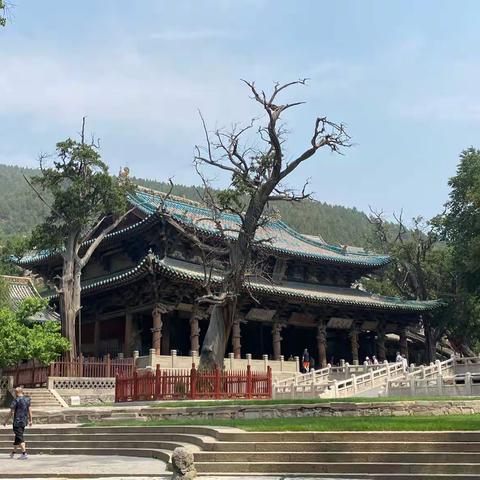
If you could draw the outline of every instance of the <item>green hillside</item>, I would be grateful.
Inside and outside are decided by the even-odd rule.
[[[278,203],[278,207],[282,218],[286,223],[303,233],[322,236],[327,242],[364,246],[370,227],[367,216],[355,209],[329,205],[325,203],[314,201],[308,201],[300,204]],[[17,234],[27,234],[46,213],[47,208],[38,198],[28,185],[23,176],[30,176],[38,172],[34,170],[12,166],[0,165],[0,236],[9,236]],[[194,187],[176,185],[173,194],[196,200],[198,198]],[[168,189],[167,184],[157,181],[142,179],[134,179],[139,184],[157,190],[164,191]]]

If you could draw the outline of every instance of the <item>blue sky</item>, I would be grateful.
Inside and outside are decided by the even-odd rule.
[[[78,132],[82,115],[87,115],[88,128],[101,138],[102,155],[114,172],[126,164],[135,176],[163,179],[173,176],[178,183],[192,184],[198,182],[191,164],[194,145],[203,142],[197,109],[201,110],[211,128],[242,122],[259,113],[239,79],[246,78],[266,89],[275,81],[288,81],[301,77],[311,78],[308,86],[293,90],[284,98],[308,102],[286,117],[291,132],[287,152],[292,156],[306,146],[317,114],[347,124],[355,146],[341,157],[323,151],[290,178],[290,185],[299,187],[308,176],[316,199],[368,211],[370,205],[389,214],[403,208],[407,216],[421,215],[429,217],[441,211],[448,194],[447,179],[454,174],[459,152],[470,145],[480,147],[479,49],[480,41],[480,4],[475,1],[405,0],[299,1],[247,0],[159,1],[85,0],[81,2],[45,0],[16,0],[10,23],[0,33],[0,163],[35,166],[38,153],[53,151],[55,143]]]

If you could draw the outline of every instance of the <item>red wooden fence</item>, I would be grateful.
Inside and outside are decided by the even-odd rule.
[[[90,358],[82,356],[76,359],[68,361],[62,359],[47,366],[42,365],[36,360],[26,362],[15,367],[3,368],[1,374],[4,376],[12,376],[14,379],[14,386],[19,386],[32,387],[46,384],[49,376],[58,377],[102,377],[114,377],[117,375],[125,375],[132,376],[135,370],[135,366],[133,358],[118,358],[112,359],[108,356],[104,358]]]
[[[272,377],[270,366],[266,372],[252,372],[249,365],[246,371],[221,371],[217,369],[210,372],[199,372],[194,366],[189,370],[160,370],[158,364],[156,371],[139,372],[135,371],[132,376],[117,375],[116,380],[115,402],[123,402],[149,400],[184,399],[226,399],[243,398],[250,399],[254,398],[269,399],[272,395]]]

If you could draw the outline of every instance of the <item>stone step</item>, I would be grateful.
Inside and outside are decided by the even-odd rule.
[[[137,449],[144,450],[151,449],[172,450],[177,447],[184,446],[195,452],[200,447],[184,442],[150,441],[128,441],[124,442],[120,441],[107,441],[99,442],[94,440],[86,441],[39,442],[29,440],[26,436],[25,440],[27,441],[29,450],[45,451],[46,452],[61,450],[66,448],[71,449],[79,448],[80,449]],[[8,451],[12,444],[12,439],[9,442],[0,440],[0,451]]]
[[[171,451],[167,450],[148,448],[83,448],[30,448],[27,443],[29,455],[45,454],[54,455],[101,455],[124,456],[131,456],[155,458],[167,462],[170,460]],[[4,448],[0,449],[0,454],[6,456],[11,450],[11,445],[8,449]]]
[[[204,451],[227,452],[325,452],[331,451],[340,452],[352,452],[356,451],[369,452],[381,451],[388,452],[480,452],[480,442],[367,442],[348,442],[343,442],[232,442],[212,442],[204,445]]]
[[[243,432],[240,431],[236,432],[219,432],[216,438],[221,441],[236,442],[303,442],[356,441],[371,442],[400,441],[409,442],[413,441],[422,442],[426,441],[467,442],[480,442],[480,431],[450,432],[446,431],[440,432],[421,432],[417,431],[413,432],[404,431],[398,432],[365,432],[361,431],[355,432]]]
[[[344,474],[358,474],[363,473],[373,475],[393,473],[401,474],[463,474],[476,475],[480,479],[480,464],[460,463],[411,463],[407,464],[391,463],[373,463],[363,462],[351,463],[289,462],[257,462],[196,462],[195,467],[200,474],[229,473],[240,473],[289,474],[329,474],[333,473]]]
[[[195,460],[200,463],[207,462],[233,462],[266,463],[277,462],[284,463],[288,462],[295,463],[307,463],[311,462],[324,463],[392,463],[399,464],[442,463],[477,464],[480,470],[480,457],[477,453],[443,452],[438,452],[434,453],[428,452],[401,452],[364,452],[360,451],[350,452],[328,452],[324,453],[316,452],[298,452],[294,453],[282,452],[207,452],[201,451],[195,453]]]
[[[204,437],[186,434],[166,433],[159,433],[155,434],[147,433],[141,435],[133,433],[118,434],[114,433],[100,433],[87,435],[83,434],[58,434],[50,429],[50,434],[37,433],[32,429],[27,428],[26,433],[26,439],[29,443],[34,442],[55,442],[60,443],[72,441],[95,441],[99,442],[110,441],[114,441],[133,442],[137,441],[156,442],[170,441],[173,442],[194,444],[200,446],[204,445]],[[0,436],[0,442],[11,442],[12,434],[11,429],[6,430],[2,430]]]
[[[29,430],[29,434],[54,434],[58,435],[63,434],[81,434],[85,435],[98,434],[136,434],[138,435],[162,433],[167,434],[172,433],[198,435],[202,435],[214,437],[217,435],[217,430],[211,427],[175,425],[163,426],[108,426],[86,427],[66,427],[62,426],[53,428],[49,427],[43,427],[36,425]]]

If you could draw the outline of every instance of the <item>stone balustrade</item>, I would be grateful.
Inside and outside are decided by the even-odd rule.
[[[262,359],[253,359],[251,355],[247,354],[245,359],[235,359],[233,353],[229,353],[227,358],[224,359],[224,368],[227,370],[245,370],[249,364],[252,371],[267,371],[267,367],[270,366],[272,370],[272,374],[274,378],[280,377],[286,375],[293,375],[299,371],[299,360],[297,356],[293,361],[285,360],[282,355],[279,360],[270,360],[267,355],[263,355]],[[171,350],[170,355],[160,355],[156,354],[154,349],[151,349],[148,356],[138,356],[138,352],[133,352],[136,359],[136,364],[138,368],[145,368],[149,367],[155,369],[157,364],[162,369],[190,369],[194,363],[197,368],[199,364],[199,357],[196,351],[189,356],[178,356],[176,350]]]

